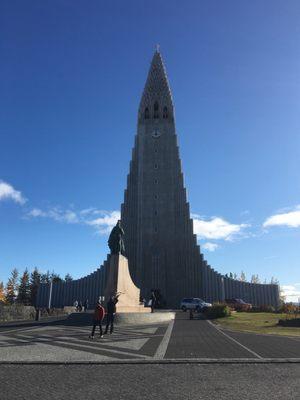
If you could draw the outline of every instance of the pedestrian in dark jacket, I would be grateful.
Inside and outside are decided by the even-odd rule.
[[[151,304],[151,313],[155,312],[154,311],[154,310],[156,303],[156,296],[154,290],[153,291],[152,289],[150,298]]]
[[[105,310],[104,308],[98,300],[97,302],[93,317],[93,326],[91,334],[89,337],[89,338],[94,339],[94,335],[97,324],[98,325],[100,330],[100,338],[103,338],[102,323],[105,314]]]
[[[104,334],[108,334],[107,333],[110,325],[110,334],[114,333],[113,332],[114,325],[114,318],[116,311],[116,305],[118,301],[118,296],[119,298],[120,293],[118,294],[110,297],[108,302],[107,303],[107,307],[106,311],[107,311],[106,317],[107,319],[106,324],[106,328]]]

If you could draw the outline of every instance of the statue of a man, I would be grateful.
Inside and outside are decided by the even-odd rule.
[[[109,237],[108,241],[108,245],[112,254],[120,254],[125,255],[125,248],[123,239],[124,233],[124,231],[121,226],[121,221],[119,220],[112,230]]]

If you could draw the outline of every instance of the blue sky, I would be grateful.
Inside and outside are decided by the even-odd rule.
[[[300,171],[300,3],[296,1],[169,1],[55,1],[5,1],[1,2],[0,19],[1,54],[0,79],[0,280],[6,281],[12,268],[38,267],[42,270],[53,269],[62,275],[69,273],[76,278],[90,272],[104,261],[107,253],[107,232],[117,216],[123,197],[136,127],[137,109],[155,46],[159,42],[166,66],[175,103],[177,129],[188,197],[195,220],[194,227],[206,258],[214,268],[223,273],[244,271],[249,279],[253,273],[268,281],[275,275],[295,301],[300,294]]]

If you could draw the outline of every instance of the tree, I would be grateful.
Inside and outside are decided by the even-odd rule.
[[[47,272],[41,275],[41,277],[40,282],[43,283],[50,283],[51,279],[51,276],[49,270]]]
[[[270,284],[279,285],[279,280],[276,278],[272,276],[271,279]]]
[[[4,285],[3,282],[0,282],[0,303],[6,302],[5,301]]]
[[[247,281],[246,280],[246,276],[244,272],[245,271],[241,271],[240,279],[239,280],[243,282]]]
[[[280,287],[280,283],[278,279],[272,276],[271,279],[270,284],[277,285],[278,285],[279,289],[279,295],[280,303],[284,304],[286,300],[286,296],[281,286]]]
[[[74,279],[72,277],[68,272],[65,276],[64,280],[66,281],[64,282],[70,282]]]
[[[260,279],[259,279],[258,275],[252,275],[251,278],[251,283],[255,283],[256,284],[260,283]]]
[[[21,304],[28,305],[29,305],[31,300],[30,285],[30,278],[29,273],[27,267],[20,279],[20,282],[18,291],[17,302]]]
[[[11,275],[7,283],[5,291],[6,292],[5,297],[5,302],[9,304],[13,304],[15,301],[18,288],[17,282],[18,276],[18,270],[15,268],[14,268],[11,273]]]
[[[30,279],[30,299],[31,305],[36,306],[36,299],[38,290],[41,280],[41,275],[37,268],[35,266],[35,268],[31,274]]]
[[[58,283],[63,281],[59,274],[56,274],[54,271],[52,272],[50,277],[53,283]]]
[[[231,273],[228,274],[227,272],[225,275],[226,278],[234,279],[238,279],[238,277],[236,273],[229,272]]]

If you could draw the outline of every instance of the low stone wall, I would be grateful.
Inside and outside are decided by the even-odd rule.
[[[24,320],[33,320],[35,317],[35,307],[31,306],[25,306],[21,304],[6,305],[0,304],[0,321],[5,322],[5,321]]]
[[[34,320],[36,316],[36,311],[35,307],[31,306],[26,306],[21,304],[17,304],[9,305],[0,304],[0,322],[5,322],[23,320]],[[41,318],[55,317],[59,317],[73,313],[75,309],[71,307],[57,308],[52,308],[50,311],[45,308],[41,308]]]

